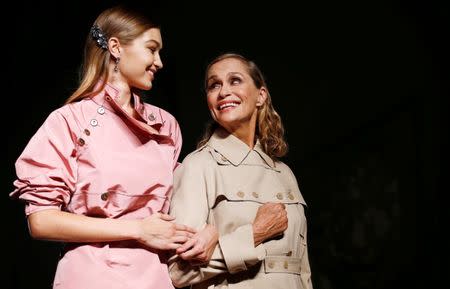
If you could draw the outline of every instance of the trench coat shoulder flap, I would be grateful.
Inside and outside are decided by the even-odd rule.
[[[292,173],[286,165],[276,166],[277,170],[261,168],[260,173],[257,178],[252,178],[252,176],[234,178],[241,181],[220,183],[216,184],[216,191],[213,198],[215,201],[210,203],[211,209],[213,209],[222,201],[226,200],[232,202],[254,202],[261,203],[274,202],[288,204],[300,204],[306,207],[306,203],[297,185],[297,183]],[[256,168],[246,168],[249,170],[258,169]]]
[[[216,207],[218,203],[224,199],[235,202],[249,202],[247,201],[255,202],[263,204],[268,202],[290,204],[301,204],[307,206],[302,196],[291,191],[278,191],[276,190],[264,192],[258,192],[255,190],[248,191],[236,189],[237,190],[232,190],[223,192],[216,195],[216,199],[212,208]]]

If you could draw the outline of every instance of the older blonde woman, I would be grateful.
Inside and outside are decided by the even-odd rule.
[[[169,272],[176,287],[191,285],[195,288],[283,288],[312,289],[311,276],[307,248],[307,223],[304,212],[305,202],[301,194],[295,177],[290,168],[278,159],[286,153],[287,146],[283,138],[283,128],[280,117],[273,108],[269,92],[261,72],[255,64],[238,54],[225,54],[218,57],[207,66],[205,81],[208,107],[214,120],[213,124],[199,143],[197,150],[189,154],[175,172],[174,193],[170,208],[170,214],[186,225],[199,229],[198,233],[189,241],[179,248],[169,262]]]

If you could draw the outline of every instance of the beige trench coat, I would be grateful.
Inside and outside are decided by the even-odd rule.
[[[200,229],[207,223],[214,224],[219,232],[219,242],[209,263],[203,266],[191,266],[176,255],[169,258],[169,271],[175,286],[181,287],[193,284],[192,288],[228,288],[287,289],[291,288],[312,289],[311,275],[307,249],[307,224],[304,212],[305,202],[298,187],[296,179],[289,167],[281,162],[275,162],[263,151],[258,141],[253,150],[237,138],[220,128],[212,136],[206,145],[188,155],[175,172],[174,190],[170,210],[170,214],[176,217],[176,222],[185,224]],[[288,227],[282,236],[268,240],[255,247],[253,238],[252,223],[260,206],[267,202],[281,202],[285,204],[288,217]]]

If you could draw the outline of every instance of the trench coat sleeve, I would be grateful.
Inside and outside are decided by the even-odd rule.
[[[251,266],[252,266],[263,260],[266,254],[263,244],[261,244],[256,247],[254,245],[253,229],[252,224],[248,224],[239,227],[234,231],[219,237],[219,242],[224,259],[229,272],[231,273],[235,273],[246,270]]]
[[[302,288],[309,289],[313,289],[311,275],[311,271],[309,261],[308,252],[308,248],[306,245],[306,231],[305,233],[305,243],[304,245],[306,246],[304,252],[302,257],[301,255],[301,268],[300,277],[302,285]]]
[[[207,196],[207,185],[204,167],[205,164],[196,164],[189,161],[189,155],[186,160],[176,168],[174,175],[174,192],[172,196],[169,213],[176,218],[175,222],[187,225],[200,230],[207,222],[209,211]],[[221,257],[220,248],[216,246],[214,253],[207,267],[190,266],[189,262],[184,261],[177,254],[170,257],[168,261],[169,271],[172,281],[176,287],[181,287],[200,282],[221,273],[226,272],[226,267]]]
[[[176,287],[182,287],[192,284],[198,283],[223,273],[241,271],[263,259],[265,254],[265,250],[263,246],[254,247],[253,233],[251,224],[237,228],[234,232],[219,237],[219,243],[215,249],[212,257],[208,264],[201,266],[192,266],[187,262],[175,255],[168,259],[169,272],[173,282]],[[170,208],[170,214],[176,217],[176,222],[191,226],[197,229],[201,229],[207,222],[210,211],[209,208],[208,196],[214,195],[210,192],[215,186],[212,184],[213,176],[208,174],[208,166],[206,163],[191,161],[187,158],[175,171],[174,192]]]
[[[302,235],[301,242],[298,246],[305,246],[304,252],[302,256],[299,256],[301,260],[301,269],[300,276],[302,285],[302,288],[309,289],[313,289],[311,276],[311,272],[308,253],[307,236],[307,225],[306,223],[302,230],[301,235]],[[293,192],[298,193],[301,197],[301,202],[298,206],[304,206],[304,210],[306,207],[306,203],[303,198],[300,191],[297,179],[295,175],[292,171],[287,165],[283,164],[283,165],[288,173],[288,179],[289,185]]]
[[[31,139],[15,163],[17,178],[14,182],[15,189],[10,195],[10,197],[20,199],[26,203],[25,210],[26,216],[41,210],[52,209],[60,209],[66,206],[70,200],[71,194],[75,187],[77,167],[76,158],[76,136],[70,128],[66,118],[59,111],[55,111],[50,114],[42,125]]]

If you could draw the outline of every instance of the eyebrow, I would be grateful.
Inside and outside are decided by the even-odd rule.
[[[242,73],[238,72],[229,72],[227,75],[227,77],[235,75],[240,75],[238,76],[244,77],[244,75]],[[210,75],[212,76],[208,77],[207,82],[208,82],[212,79],[216,79],[219,77],[216,75]]]
[[[207,80],[208,82],[212,79],[216,79],[217,77],[217,75],[213,75],[209,77],[208,78]]]
[[[162,48],[162,46],[157,40],[151,39],[144,42],[147,43],[153,42],[160,48]]]
[[[242,77],[245,75],[239,72],[231,72],[227,74],[227,76],[234,75],[238,75]]]

